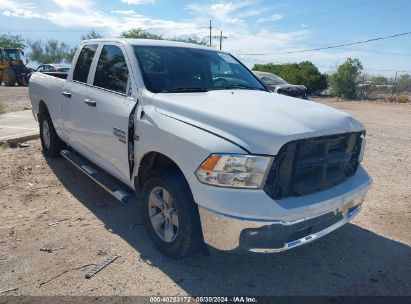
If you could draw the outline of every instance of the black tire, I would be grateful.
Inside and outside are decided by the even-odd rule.
[[[22,76],[21,77],[17,79],[17,82],[19,86],[25,86],[25,87],[29,86],[29,84],[27,76],[24,75]]]
[[[3,79],[5,86],[15,86],[16,80],[16,74],[14,70],[10,68],[8,68],[4,70],[3,75]]]
[[[61,150],[64,146],[64,144],[58,136],[55,130],[54,125],[50,116],[48,112],[39,114],[39,118],[40,136],[43,152],[46,156],[51,157],[56,157],[60,155]],[[47,134],[47,130],[46,126],[48,126],[48,135]],[[49,140],[49,143],[46,138],[48,136]]]
[[[173,259],[181,259],[200,251],[203,244],[198,209],[197,205],[194,200],[187,182],[180,172],[170,173],[159,171],[153,171],[146,179],[144,183],[142,195],[143,201],[143,210],[142,214],[145,227],[150,239],[161,253]],[[167,242],[160,238],[153,226],[151,222],[149,208],[149,197],[152,190],[159,187],[166,189],[170,195],[178,215],[178,230],[175,238],[172,242]]]

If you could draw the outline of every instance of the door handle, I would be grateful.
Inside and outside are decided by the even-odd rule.
[[[71,98],[71,93],[67,91],[63,91],[62,94],[63,95],[66,97]]]
[[[96,107],[96,101],[87,98],[87,99],[84,100],[85,103],[90,106],[95,107]]]

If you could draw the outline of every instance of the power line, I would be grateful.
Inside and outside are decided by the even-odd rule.
[[[373,1],[367,1],[360,3],[359,3],[352,5],[341,7],[334,9],[327,10],[313,14],[286,20],[274,22],[276,23],[269,27],[271,27],[279,25],[290,24],[290,23],[299,22],[310,19],[311,21],[313,17],[315,17],[325,15],[336,12],[341,11],[345,11],[349,9],[369,4],[370,3],[375,3],[375,0],[371,0]]]
[[[374,50],[358,48],[349,48],[341,47],[341,49],[351,51],[356,51],[372,53],[379,54],[387,55],[404,56],[410,57],[411,55],[411,53],[393,52],[384,51],[378,50]],[[294,44],[294,48],[303,47],[306,45],[314,47],[325,47],[325,45],[324,44],[312,43],[305,42],[305,45],[295,46]]]
[[[335,23],[343,22],[358,19],[363,19],[369,17],[373,17],[375,16],[387,14],[393,11],[404,10],[402,9],[406,8],[410,6],[408,5],[405,6],[397,7],[390,9],[386,9],[382,11],[375,12],[368,14],[359,15],[350,17],[350,18],[337,19],[333,19],[333,20],[315,24],[315,27],[327,25]]]
[[[371,42],[381,40],[403,36],[411,34],[411,32],[403,32],[405,33],[401,33],[393,35],[381,37],[374,38],[365,40],[352,42],[322,47],[310,49],[301,50],[297,51],[275,52],[265,53],[243,53],[237,55],[258,56],[273,55],[290,54],[303,53],[322,50],[328,49],[339,48],[346,46],[348,46],[362,44]]]

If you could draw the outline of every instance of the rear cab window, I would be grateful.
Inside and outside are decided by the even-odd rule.
[[[75,67],[73,75],[73,81],[81,82],[83,83],[87,83],[87,80],[90,68],[92,61],[97,49],[98,45],[97,44],[94,44],[90,45],[85,45],[82,49],[78,57]]]
[[[129,73],[125,57],[122,51],[118,46],[114,45],[104,45],[101,51],[99,59],[97,65],[95,73],[93,85],[97,87],[117,93],[122,94],[126,94],[127,85],[128,83]]]

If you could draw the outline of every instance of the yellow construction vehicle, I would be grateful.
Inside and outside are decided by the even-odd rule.
[[[24,56],[23,50],[16,48],[5,48],[0,50],[0,85],[2,80],[6,86],[13,86],[17,83],[22,86],[28,86],[28,75],[31,71],[31,68],[26,67],[27,59],[25,64],[22,59],[22,55]]]

